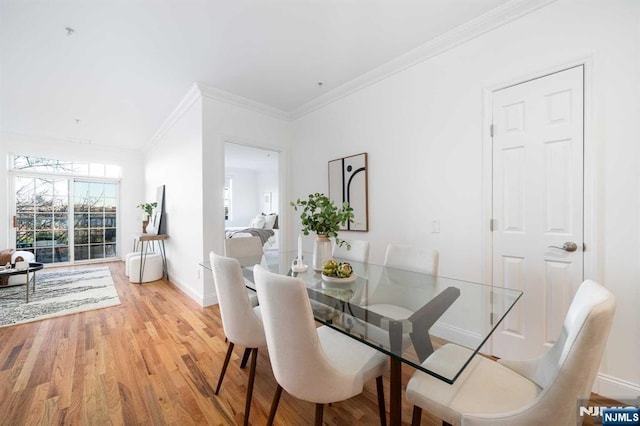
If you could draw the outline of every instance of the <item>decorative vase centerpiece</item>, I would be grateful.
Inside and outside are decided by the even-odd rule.
[[[345,226],[348,222],[352,222],[354,216],[353,211],[348,202],[344,202],[340,210],[325,194],[316,193],[310,194],[306,200],[297,199],[295,202],[291,202],[291,206],[297,211],[299,207],[302,211],[300,216],[302,225],[302,232],[306,235],[313,231],[317,235],[314,245],[312,264],[313,269],[317,271],[321,271],[325,262],[331,258],[332,250],[330,238],[335,238],[336,243],[340,246],[346,244],[349,248],[349,244],[337,237],[341,226]]]
[[[137,206],[137,207],[141,208],[144,212],[144,218],[142,222],[142,232],[145,233],[147,232],[146,228],[149,222],[149,218],[153,213],[153,209],[157,206],[157,202],[154,202],[150,203],[142,203]]]

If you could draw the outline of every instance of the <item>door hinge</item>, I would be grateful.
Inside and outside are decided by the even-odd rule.
[[[494,124],[492,124],[494,123],[490,124],[490,136],[493,137],[494,135]]]
[[[490,219],[490,225],[489,223],[490,231],[493,232],[495,228],[495,219],[491,218],[493,219]]]
[[[13,215],[12,221],[13,223],[13,228],[17,228],[17,219],[16,215]]]
[[[491,312],[490,315],[490,326],[492,326],[493,327],[496,321],[496,314],[493,312]]]

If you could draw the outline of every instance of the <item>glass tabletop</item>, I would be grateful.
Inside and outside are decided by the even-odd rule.
[[[452,384],[522,295],[521,291],[386,267],[379,265],[349,261],[356,276],[351,282],[331,282],[310,267],[304,272],[292,272],[291,264],[297,252],[268,251],[263,255],[239,259],[249,288],[254,288],[252,266],[260,264],[272,272],[295,276],[305,283],[316,320],[448,383]],[[449,342],[469,350],[447,351],[447,356],[439,356],[438,349]],[[312,259],[311,253],[303,253],[303,259]],[[209,262],[203,262],[201,266],[211,269]]]

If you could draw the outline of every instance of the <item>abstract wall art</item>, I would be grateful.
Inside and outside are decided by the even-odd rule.
[[[151,218],[147,227],[147,233],[152,234],[166,234],[166,219],[164,216],[164,210],[165,185],[162,185],[157,188],[156,198],[157,206],[154,210]]]
[[[354,222],[347,224],[342,230],[359,231],[368,231],[368,173],[367,152],[355,155],[328,161],[329,193],[329,198],[338,206],[342,205],[346,200],[354,210]]]

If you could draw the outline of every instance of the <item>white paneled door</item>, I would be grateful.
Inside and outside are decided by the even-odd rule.
[[[493,130],[493,200],[492,209],[493,277],[494,285],[524,290],[523,297],[495,332],[493,350],[497,357],[524,358],[539,355],[554,343],[561,331],[563,320],[575,291],[583,279],[583,78],[583,66],[579,66],[495,91],[492,98]]]

